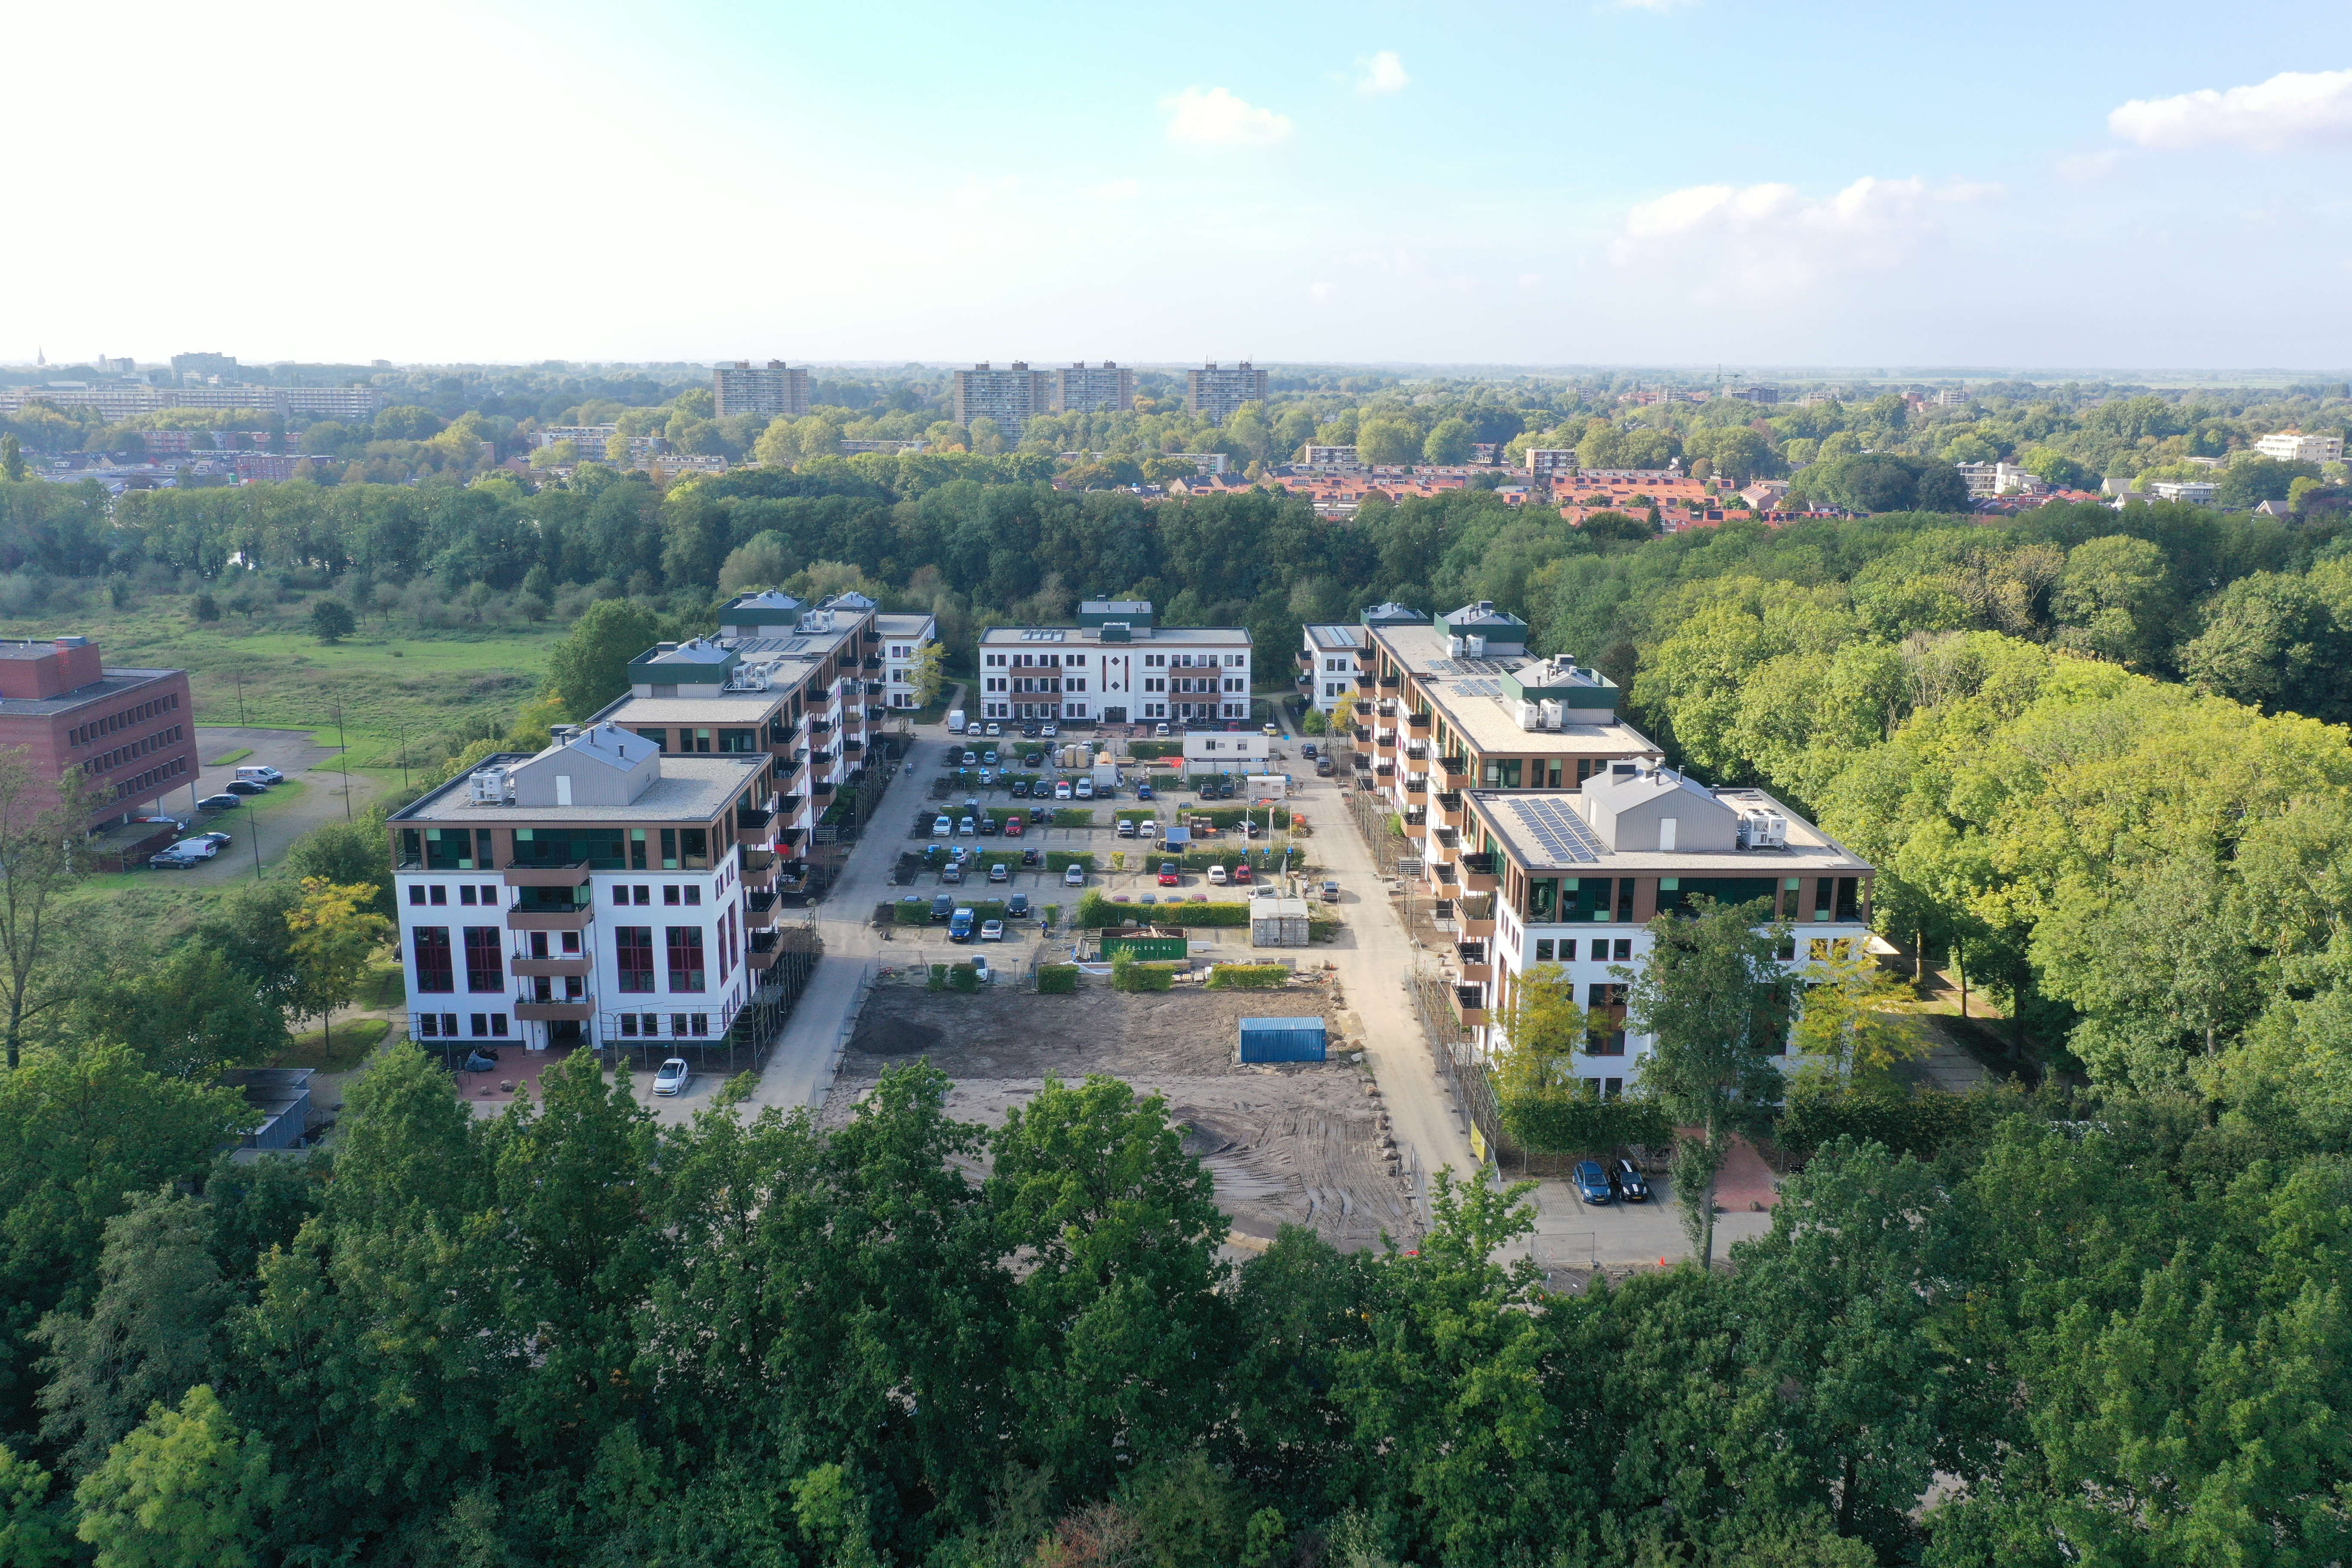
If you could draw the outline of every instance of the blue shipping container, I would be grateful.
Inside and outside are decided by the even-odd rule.
[[[1241,1062],[1323,1061],[1327,1059],[1326,1020],[1316,1016],[1259,1016],[1239,1020]]]

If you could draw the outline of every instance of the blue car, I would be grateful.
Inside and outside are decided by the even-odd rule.
[[[1605,1170],[1600,1162],[1589,1160],[1578,1163],[1573,1172],[1572,1184],[1582,1201],[1589,1205],[1601,1205],[1609,1204],[1612,1197],[1612,1184]]]
[[[1139,801],[1155,799],[1152,786],[1148,784],[1139,784],[1137,787],[1137,797]]]

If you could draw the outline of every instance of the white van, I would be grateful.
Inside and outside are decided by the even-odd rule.
[[[238,766],[236,771],[236,779],[240,782],[257,784],[268,788],[283,781],[284,776],[280,771],[269,766]]]
[[[966,712],[962,709],[950,711],[947,720],[948,727],[951,733],[961,734],[968,729]]]

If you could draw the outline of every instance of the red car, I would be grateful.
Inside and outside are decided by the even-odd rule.
[[[1024,818],[1018,814],[1009,816],[1004,819],[1003,831],[1005,837],[1020,837],[1024,831]]]
[[[1245,863],[1235,865],[1230,878],[1234,884],[1250,884],[1253,879],[1250,868]]]
[[[1158,874],[1158,884],[1165,888],[1180,885],[1181,874],[1179,862],[1171,860],[1161,862]]]

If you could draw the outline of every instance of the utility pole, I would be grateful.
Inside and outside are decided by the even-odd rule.
[[[246,709],[242,693],[242,674],[240,670],[232,673],[236,685],[238,707],[240,727],[245,727],[247,723]]]
[[[335,710],[338,730],[340,759],[343,783],[342,792],[345,803],[347,824],[352,821],[350,788],[350,775],[347,742],[345,737],[341,705],[338,703]]]
[[[405,750],[405,733],[404,727],[398,731],[400,744],[400,756],[403,773],[403,782],[404,793],[409,786],[409,780]]]

